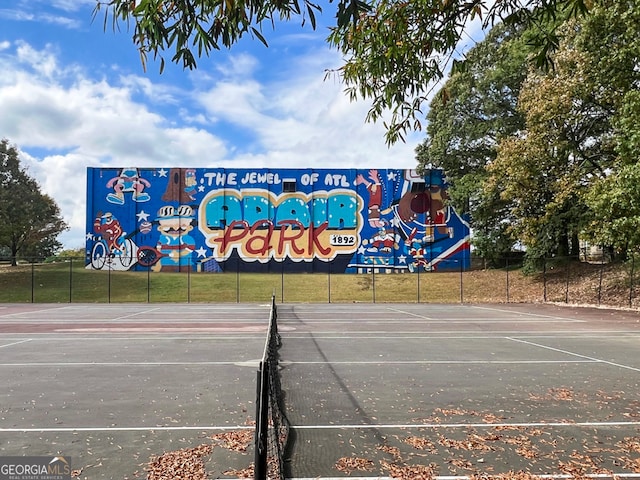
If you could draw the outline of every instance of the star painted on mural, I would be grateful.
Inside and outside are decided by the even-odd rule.
[[[199,187],[198,185],[198,192],[203,192],[205,191],[205,187],[204,185],[200,185]]]
[[[394,216],[389,222],[392,227],[399,227],[400,225],[400,219]]]
[[[364,245],[360,245],[357,252],[360,255],[364,255],[366,251]]]
[[[90,240],[88,241],[94,240],[94,237],[92,233],[88,232],[86,235],[86,240]]]
[[[407,257],[405,255],[401,255],[397,257],[399,262],[400,263],[402,263],[406,264]]]
[[[388,172],[387,176],[387,180],[391,181],[395,181],[397,176],[397,173],[394,171],[390,171],[392,172]]]
[[[162,168],[158,171],[159,177],[167,177],[167,176],[168,171],[163,168]]]
[[[136,214],[137,219],[138,217],[138,222],[147,221],[150,214],[145,212],[144,210],[143,210]]]
[[[207,249],[206,249],[202,246],[198,249],[194,251],[198,254],[198,258],[202,258],[206,257],[207,253]]]

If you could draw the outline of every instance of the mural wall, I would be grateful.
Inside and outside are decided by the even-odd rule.
[[[469,265],[469,224],[446,204],[447,188],[441,170],[431,170],[422,178],[414,170],[391,169],[351,169],[323,170],[297,169],[89,168],[87,172],[87,268],[122,270],[151,270],[155,272],[220,272],[227,271],[367,273],[373,270],[385,273],[467,269]]]

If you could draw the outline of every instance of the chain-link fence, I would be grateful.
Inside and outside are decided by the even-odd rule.
[[[455,263],[441,264],[439,270],[429,271],[418,269],[412,273],[393,273],[383,268],[374,267],[357,274],[334,273],[330,267],[323,273],[286,273],[284,265],[281,272],[255,273],[241,271],[218,273],[197,273],[189,271],[180,273],[156,273],[149,267],[141,271],[127,271],[108,269],[96,270],[86,266],[84,259],[70,258],[53,263],[23,263],[11,267],[8,262],[0,263],[0,303],[14,303],[154,302],[230,302],[241,303],[258,302],[274,293],[280,303],[313,302],[345,303],[350,302],[485,303],[558,302],[572,304],[605,305],[636,308],[640,306],[636,291],[639,281],[635,258],[623,263],[612,263],[592,258],[588,262],[572,257],[545,259],[536,273],[525,275],[516,261],[505,259],[502,268],[465,270]]]

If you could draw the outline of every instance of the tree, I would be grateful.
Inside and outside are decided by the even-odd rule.
[[[502,141],[497,159],[490,167],[493,185],[498,187],[504,197],[515,201],[512,210],[515,219],[512,228],[527,246],[527,258],[532,259],[553,255],[577,255],[579,236],[590,230],[592,237],[607,237],[619,245],[628,241],[632,223],[618,217],[626,215],[618,198],[611,198],[612,208],[607,208],[604,191],[608,190],[613,197],[627,190],[630,213],[635,211],[632,207],[638,191],[630,184],[635,177],[632,171],[620,169],[621,160],[616,153],[633,146],[633,133],[638,117],[631,112],[625,117],[625,106],[633,105],[632,99],[640,84],[638,57],[640,50],[637,26],[640,19],[640,8],[635,0],[616,2],[602,1],[596,4],[590,16],[581,22],[567,22],[563,27],[565,34],[558,50],[554,55],[555,69],[549,72],[531,71],[521,91],[518,105],[526,119],[526,129],[518,135]],[[616,223],[614,213],[620,221],[615,229],[608,228]]]
[[[591,57],[595,72],[600,72],[598,98],[610,105],[611,117],[611,130],[607,140],[614,153],[614,159],[605,171],[593,181],[593,185],[585,197],[590,213],[587,224],[582,233],[590,241],[606,247],[623,258],[630,252],[640,252],[640,209],[638,205],[640,172],[640,89],[640,36],[638,32],[640,21],[640,6],[637,1],[616,2],[606,9],[598,9],[586,24],[581,40],[581,47],[594,53]]]
[[[5,247],[10,251],[12,266],[17,264],[18,253],[37,253],[45,257],[55,252],[60,246],[56,239],[59,234],[68,228],[61,216],[59,208],[51,197],[41,193],[38,183],[27,174],[26,170],[21,167],[17,149],[9,144],[8,140],[4,139],[0,141],[0,247]]]
[[[331,30],[327,42],[343,54],[346,63],[334,72],[341,78],[351,99],[362,97],[372,102],[366,121],[377,121],[390,112],[391,120],[385,123],[387,143],[391,144],[404,139],[405,132],[422,127],[421,110],[435,82],[443,78],[453,58],[465,28],[472,19],[481,18],[486,28],[498,20],[520,24],[541,25],[545,19],[574,17],[586,13],[589,0],[504,0],[488,3],[483,0],[336,0],[336,24]],[[162,0],[97,0],[94,15],[104,8],[105,28],[111,20],[115,29],[120,22],[133,22],[133,42],[137,45],[144,66],[149,54],[160,57],[160,70],[164,69],[164,58],[160,52],[174,47],[172,61],[190,69],[197,68],[197,59],[223,47],[230,48],[247,33],[267,45],[263,32],[263,24],[275,25],[276,21],[302,17],[303,25],[308,20],[315,29],[317,13],[321,12],[321,6],[308,0],[185,0],[178,2]],[[539,27],[533,41],[537,46],[538,64],[549,64],[551,54],[559,42],[557,32]]]
[[[427,138],[416,150],[419,168],[438,167],[445,170],[450,187],[449,191],[452,203],[458,211],[469,213],[474,231],[473,242],[477,253],[492,265],[497,265],[511,250],[515,240],[507,228],[510,223],[509,202],[501,198],[498,191],[489,191],[485,188],[487,175],[486,166],[495,159],[497,146],[501,139],[522,130],[524,126],[524,118],[517,108],[519,93],[527,72],[527,58],[530,50],[527,46],[528,33],[522,25],[508,25],[500,24],[493,28],[484,39],[469,52],[462,67],[450,77],[431,103],[427,119]]]

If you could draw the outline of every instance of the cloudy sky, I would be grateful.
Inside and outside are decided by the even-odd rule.
[[[269,48],[256,41],[244,40],[230,51],[213,52],[211,56],[200,61],[198,70],[189,71],[168,63],[163,74],[159,75],[159,63],[149,62],[146,73],[125,24],[119,31],[104,27],[103,12],[92,22],[92,13],[97,0],[1,0],[0,5],[0,136],[18,147],[23,165],[60,207],[70,230],[59,237],[67,249],[84,246],[86,178],[87,166],[138,167],[269,167],[274,168],[387,167],[415,168],[415,147],[425,138],[423,133],[410,134],[406,143],[387,148],[382,125],[365,124],[367,102],[350,103],[337,79],[325,80],[325,70],[340,66],[340,54],[328,48],[326,26],[334,19],[330,4],[316,31],[296,20],[265,32]]]

